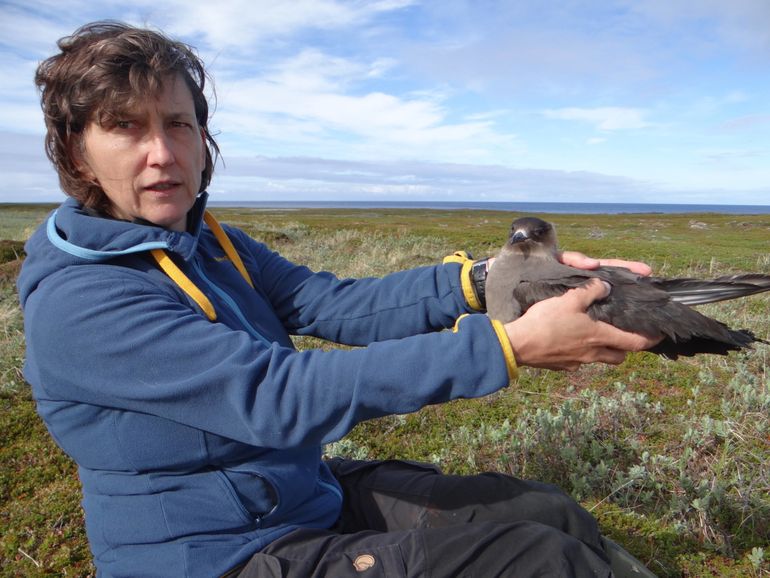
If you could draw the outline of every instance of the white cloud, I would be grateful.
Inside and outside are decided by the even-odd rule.
[[[644,118],[647,112],[634,108],[612,107],[585,108],[569,107],[567,108],[544,110],[543,115],[547,118],[563,120],[586,122],[595,125],[595,128],[601,131],[613,131],[645,128],[651,125]]]
[[[732,118],[721,123],[718,128],[725,131],[731,131],[739,132],[759,130],[766,131],[768,126],[770,123],[770,114],[756,114]]]
[[[289,2],[277,2],[273,0],[221,0],[217,2],[193,2],[174,0],[173,5],[177,11],[174,20],[174,30],[179,34],[203,37],[208,44],[219,48],[232,47],[241,48],[255,45],[267,39],[292,35],[307,29],[322,29],[341,30],[364,23],[382,13],[403,9],[415,2],[408,0],[383,0],[346,2],[341,0],[293,0]]]
[[[415,155],[437,159],[478,154],[478,150],[508,146],[515,140],[512,136],[498,133],[491,118],[474,117],[464,120],[451,121],[441,93],[427,92],[399,95],[378,91],[362,91],[362,80],[377,63],[370,64],[331,56],[316,50],[305,51],[294,57],[276,63],[262,76],[228,81],[226,93],[221,92],[216,124],[225,134],[236,132],[261,140],[271,138],[286,143],[290,142],[306,153],[326,147],[328,153],[381,156],[388,158]]]
[[[575,190],[589,198],[616,201],[618,194],[631,195],[641,200],[655,188],[649,183],[626,178],[581,171],[515,169],[497,165],[477,165],[465,163],[438,163],[411,161],[356,161],[301,157],[287,158],[263,157],[238,157],[228,160],[227,166],[215,180],[219,183],[213,187],[214,199],[240,198],[231,196],[236,189],[242,195],[248,190],[250,198],[259,197],[261,191],[281,190],[295,199],[306,199],[308,194],[321,194],[328,200],[358,197],[397,200],[436,199],[446,195],[456,199],[478,200],[519,201],[543,199],[558,201],[575,201]]]
[[[55,42],[62,36],[72,32],[71,28],[60,21],[51,20],[46,16],[55,13],[61,13],[61,6],[50,7],[51,12],[47,12],[49,7],[44,4],[34,6],[35,11],[31,11],[28,7],[22,8],[11,3],[1,3],[0,8],[0,38],[5,45],[14,47],[13,55],[18,56],[25,53],[30,53],[39,58],[43,57],[55,49]]]
[[[383,76],[388,72],[396,67],[398,63],[394,58],[379,58],[372,62],[366,74],[367,77],[372,78],[378,78]]]
[[[751,163],[754,159],[769,156],[759,149],[705,149],[703,150],[695,151],[697,156],[702,159],[703,164],[714,166],[730,170],[739,170],[745,167],[747,162]]]

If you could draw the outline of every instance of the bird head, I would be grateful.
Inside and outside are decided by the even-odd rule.
[[[557,250],[557,241],[554,227],[549,223],[541,219],[534,217],[523,217],[515,220],[512,224],[509,237],[506,245],[509,249],[526,253],[555,254]]]

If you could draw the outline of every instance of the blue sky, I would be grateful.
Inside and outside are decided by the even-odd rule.
[[[607,202],[770,204],[770,0],[564,0],[549,2],[530,0],[217,0],[135,0],[130,3],[83,0],[0,1],[0,201],[57,201],[63,197],[42,150],[43,123],[32,78],[37,63],[55,51],[55,41],[84,23],[100,19],[115,19],[162,30],[197,47],[216,85],[216,109],[211,122],[224,155],[209,190],[214,200],[365,200]]]

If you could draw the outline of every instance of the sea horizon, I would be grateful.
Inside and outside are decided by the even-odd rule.
[[[477,210],[533,213],[578,214],[623,214],[628,213],[657,214],[705,213],[758,215],[756,214],[770,214],[770,205],[693,204],[677,203],[601,203],[579,202],[530,202],[470,201],[326,201],[307,200],[287,201],[270,200],[252,201],[217,201],[210,198],[208,203],[210,207],[233,208],[249,208],[270,210],[329,209],[421,209],[444,210]]]
[[[223,208],[247,208],[259,210],[341,209],[394,209],[499,211],[523,213],[580,214],[671,214],[700,213],[760,215],[770,215],[770,205],[742,204],[672,203],[542,202],[506,201],[440,201],[424,200],[406,201],[360,200],[334,200],[330,201],[308,200],[218,200],[209,196],[208,206]],[[22,202],[18,201],[0,201],[0,207],[16,205],[58,205],[61,201]]]

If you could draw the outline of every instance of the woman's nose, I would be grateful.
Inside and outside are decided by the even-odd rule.
[[[164,133],[158,132],[152,136],[149,143],[148,160],[148,165],[163,166],[167,166],[174,163],[174,156],[170,137]]]

